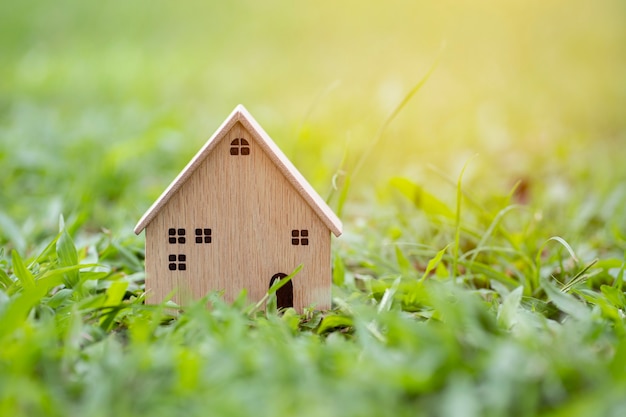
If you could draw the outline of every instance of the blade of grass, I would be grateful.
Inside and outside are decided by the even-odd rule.
[[[598,262],[598,259],[595,259],[586,266],[571,279],[568,283],[563,286],[561,290],[564,292],[569,292],[572,288],[581,283],[587,280],[591,276],[586,274],[587,271]]]
[[[0,269],[0,284],[6,289],[13,285],[13,282],[7,274],[3,269]]]
[[[296,267],[292,273],[285,277],[279,280],[272,285],[262,299],[258,301],[256,305],[248,311],[249,316],[250,315],[259,310],[269,297],[269,296],[274,294],[281,288],[294,278],[300,271],[303,267],[303,264],[301,264]]]
[[[78,256],[77,251],[72,239],[66,229],[64,228],[61,232],[56,245],[56,250],[60,265],[63,267],[73,266],[78,264]],[[67,272],[65,279],[66,287],[73,288],[78,282],[78,271],[72,270]]]
[[[448,249],[450,245],[449,244],[444,247],[444,248],[437,252],[437,254],[431,259],[429,261],[423,275],[422,276],[419,281],[421,284],[428,276],[440,263],[445,253]]]
[[[363,153],[358,160],[352,172],[352,176],[355,177],[361,169],[377,144],[379,143],[388,127],[403,109],[411,100],[415,95],[425,84],[431,76],[438,65],[443,51],[445,48],[445,44],[443,44],[436,56],[432,64],[423,77],[416,83],[396,106],[385,120],[377,132],[373,140],[367,149]]]
[[[461,215],[462,199],[463,195],[462,190],[462,179],[469,162],[478,156],[476,155],[466,161],[458,177],[456,189],[456,203],[455,226],[455,233],[453,251],[451,276],[454,283],[457,276],[457,264],[459,256],[461,227]]]
[[[24,289],[29,289],[35,287],[34,278],[33,274],[28,270],[24,263],[22,259],[16,250],[12,250],[12,261],[13,271],[16,276],[20,281]]]
[[[531,281],[532,286],[531,290],[533,291],[538,288],[540,283],[541,265],[541,257],[545,248],[550,242],[555,241],[559,243],[567,250],[574,261],[578,264],[578,260],[573,250],[569,244],[562,238],[558,236],[552,236],[543,243],[539,249],[536,256],[535,260],[535,264],[536,268],[535,275],[532,282]]]
[[[492,235],[494,231],[499,224],[503,217],[512,210],[522,208],[521,206],[517,205],[511,205],[504,208],[498,212],[491,223],[474,250],[471,259],[470,257],[470,262],[473,262],[482,250],[487,241]]]

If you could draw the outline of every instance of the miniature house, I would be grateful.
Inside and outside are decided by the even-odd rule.
[[[289,275],[301,264],[303,269],[291,280],[277,291],[278,307],[293,307],[300,311],[309,305],[321,310],[330,308],[331,274],[331,233],[339,237],[343,224],[243,106],[239,105],[150,208],[139,221],[134,231],[138,234],[146,230],[145,266],[148,302],[160,302],[173,292],[175,301],[182,303],[202,297],[211,291],[223,291],[226,301],[232,301],[245,289],[251,302],[259,301],[275,281]]]

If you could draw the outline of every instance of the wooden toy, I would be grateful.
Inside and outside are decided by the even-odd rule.
[[[223,291],[226,301],[232,301],[245,288],[250,301],[261,300],[275,280],[284,278],[302,264],[300,272],[277,292],[278,308],[293,307],[299,311],[308,306],[323,309],[330,309],[331,273],[331,233],[338,237],[342,232],[342,225],[339,219],[243,106],[239,105],[141,218],[134,230],[137,235],[146,229],[145,267],[148,302],[160,302],[176,288],[174,300],[182,304],[201,297],[214,290]]]

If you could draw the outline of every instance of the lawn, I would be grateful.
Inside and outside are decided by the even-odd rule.
[[[0,2],[0,416],[512,416],[623,416],[626,412],[626,295],[623,290],[626,255],[626,5],[621,0],[496,2],[492,0],[434,2],[395,0],[374,4],[352,1],[293,2],[237,0],[232,2],[113,0],[100,4],[70,0],[51,2],[25,0]],[[341,218],[345,233],[333,242],[333,309],[282,312],[257,310],[243,296],[230,306],[214,292],[178,313],[144,302],[144,237],[133,234],[134,224],[237,104],[242,102]]]

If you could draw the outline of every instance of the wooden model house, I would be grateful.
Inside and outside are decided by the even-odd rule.
[[[151,302],[159,302],[176,289],[175,300],[181,304],[215,290],[224,291],[225,300],[232,301],[245,288],[250,301],[260,301],[275,280],[285,277],[302,263],[302,270],[276,293],[279,307],[293,306],[300,311],[309,305],[322,310],[330,307],[331,275],[331,233],[338,237],[342,231],[342,224],[338,218],[242,105],[238,105],[218,129],[139,221],[134,231],[138,234],[146,229],[146,246],[145,253],[147,298]]]

